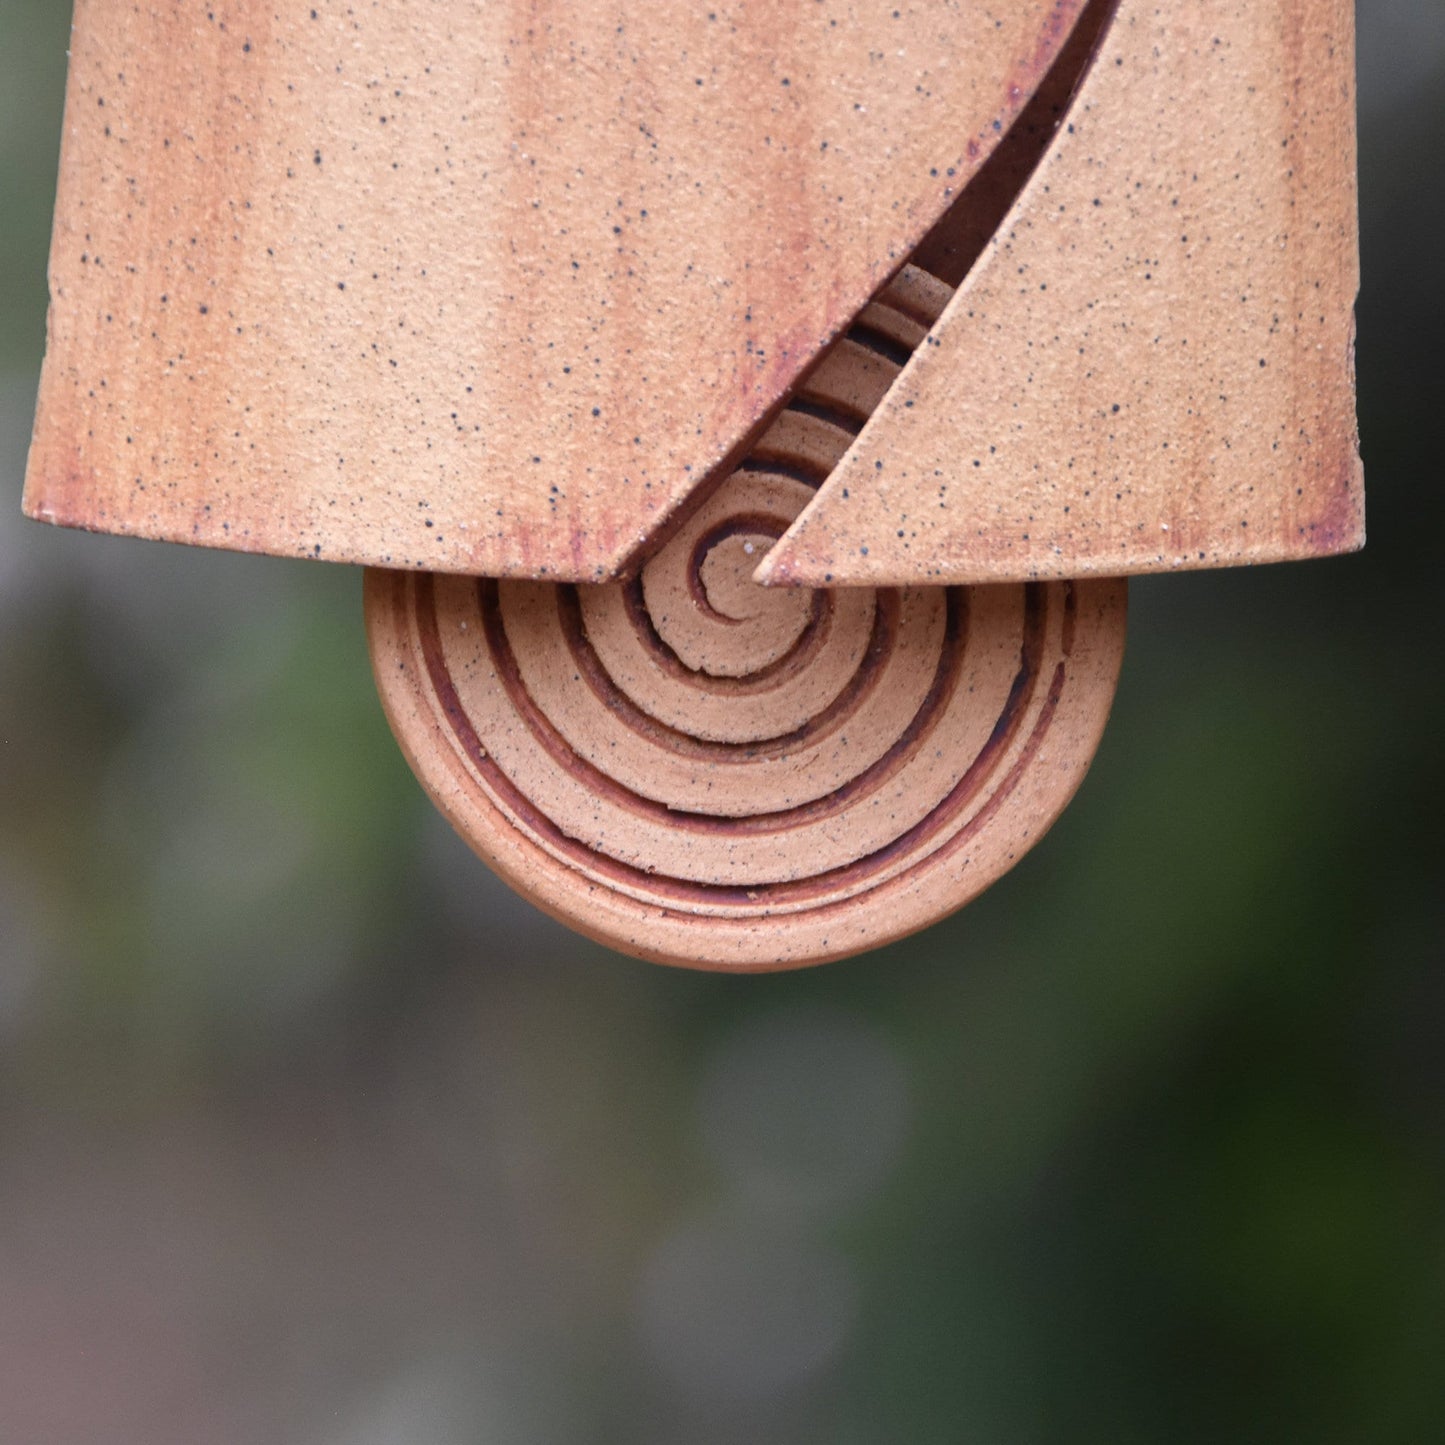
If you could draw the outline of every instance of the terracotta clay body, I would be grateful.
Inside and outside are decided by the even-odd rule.
[[[1358,288],[1354,146],[1352,0],[1260,5],[1253,0],[1122,0],[1060,132],[961,287],[925,353],[879,407],[865,436],[767,563],[766,578],[815,584],[829,571],[859,580],[896,577],[900,559],[868,543],[906,523],[906,546],[919,575],[952,582],[1134,573],[1296,559],[1351,550],[1363,544],[1363,491],[1353,409],[1353,299]]]
[[[1040,838],[1080,783],[1109,713],[1124,643],[1125,583],[1111,580],[983,587],[763,588],[752,579],[758,562],[807,505],[901,369],[882,345],[907,353],[927,335],[950,288],[908,267],[814,371],[739,467],[629,582],[593,586],[371,571],[365,599],[376,680],[394,730],[432,797],[488,862],[542,907],[603,941],[655,960],[740,969],[780,968],[846,955],[916,930],[978,894]]]
[[[654,9],[589,0],[549,13],[456,0],[346,8],[78,0],[52,256],[50,334],[25,491],[30,516],[99,530],[370,565],[365,606],[377,685],[403,750],[438,804],[483,857],[543,907],[598,938],[650,958],[732,969],[786,967],[858,951],[923,926],[977,894],[1038,839],[1081,781],[1105,722],[1123,647],[1125,574],[1326,555],[1364,540],[1351,359],[1357,271],[1350,0],[1020,0]]]
[[[999,142],[1067,36],[1084,0],[1018,0],[990,6],[930,0],[710,7],[580,0],[546,11],[467,0],[279,7],[266,0],[201,7],[183,0],[77,0],[51,270],[54,305],[26,502],[32,514],[66,524],[278,554],[482,574],[596,580],[615,574],[710,471],[722,463],[895,270]]]

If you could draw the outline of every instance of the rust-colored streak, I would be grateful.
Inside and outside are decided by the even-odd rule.
[[[165,539],[404,568],[593,581],[620,574],[692,494],[732,466],[808,367],[864,307],[999,141],[1079,7],[1031,0],[989,10],[948,0],[861,0],[839,15],[827,6],[685,7],[646,17],[618,0],[478,6],[467,0],[354,9],[239,3],[209,11],[174,1],[80,0],[53,258],[54,309],[26,499],[31,514]],[[94,91],[123,77],[134,105]]]

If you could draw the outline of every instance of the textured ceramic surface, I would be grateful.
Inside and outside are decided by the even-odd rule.
[[[807,505],[947,301],[949,287],[910,268],[867,309],[743,462],[627,584],[585,585],[369,572],[366,607],[375,676],[394,731],[432,797],[482,857],[542,907],[608,944],[659,961],[738,970],[795,967],[871,948],[936,921],[993,882],[1040,838],[1079,784],[1097,745],[1112,699],[1124,640],[1125,584],[1115,580],[964,588],[765,589],[752,580],[757,561]]]
[[[870,948],[930,923],[977,894],[1038,840],[1082,780],[1107,717],[1123,649],[1126,574],[1327,555],[1363,543],[1362,486],[1353,411],[1353,305],[1358,285],[1350,0],[1024,0],[666,10],[665,21],[595,0],[556,12],[446,0],[344,9],[79,1],[51,266],[53,308],[24,505],[33,517],[103,530],[370,565],[365,602],[374,669],[392,727],[425,786],[477,852],[543,907],[602,940],[651,959],[742,970],[797,966]]]
[[[627,563],[682,499],[739,447],[935,222],[1009,128],[1069,33],[1084,0],[930,1],[650,7],[596,0],[555,7],[434,0],[348,6],[77,0],[52,260],[50,335],[25,503],[31,515],[75,526],[288,555],[491,574],[595,580]]]
[[[774,581],[992,580],[1122,574],[1296,559],[1354,550],[1363,544],[1363,491],[1354,415],[1353,308],[1358,287],[1352,1],[1121,0],[1099,51],[1038,169],[971,270],[937,329],[811,508],[768,559],[763,575]]]

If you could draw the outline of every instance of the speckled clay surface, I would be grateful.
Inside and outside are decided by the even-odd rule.
[[[77,0],[52,264],[50,333],[25,502],[30,515],[74,526],[289,555],[486,574],[596,580],[629,560],[671,509],[732,452],[907,255],[1005,133],[1070,31],[1084,0],[811,0],[806,4],[644,6],[597,0],[550,7],[470,0],[193,4],[172,0]]]
[[[810,509],[769,557],[763,576],[789,582],[984,581],[1135,573],[1301,558],[1353,550],[1363,543],[1363,494],[1353,409],[1353,305],[1358,286],[1351,0],[1122,0],[1062,129],[929,340]]]
[[[928,0],[652,10],[593,0],[556,10],[452,1],[285,8],[79,0],[51,271],[51,325],[24,505],[44,520],[175,540],[370,564],[365,603],[375,676],[392,726],[425,787],[478,853],[538,904],[594,937],[647,958],[737,971],[791,967],[861,951],[925,926],[980,892],[1037,841],[1081,782],[1107,717],[1123,649],[1126,574],[1322,555],[1361,545],[1364,513],[1353,413],[1353,305],[1357,282],[1351,0]]]
[[[539,905],[592,936],[644,957],[702,967],[748,970],[795,967],[870,948],[936,921],[990,884],[1040,838],[1081,781],[1108,715],[1124,639],[1125,583],[1116,581],[953,588],[764,589],[751,579],[758,559],[803,509],[947,300],[948,286],[907,269],[818,367],[739,468],[692,513],[630,583],[586,586],[370,571],[365,602],[375,675],[393,730],[432,797],[481,856]]]

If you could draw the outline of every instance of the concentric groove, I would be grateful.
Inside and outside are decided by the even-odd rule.
[[[897,625],[897,599],[892,596],[876,610],[872,633],[862,662],[835,699],[797,728],[761,742],[716,742],[691,735],[664,722],[637,706],[618,686],[595,653],[581,623],[581,614],[572,589],[559,589],[558,604],[563,630],[583,680],[602,704],[644,738],[688,756],[723,763],[746,763],[784,754],[827,735],[849,717],[874,688],[881,673],[881,661],[888,650]],[[801,647],[786,662],[794,664],[802,651]],[[776,677],[778,663],[769,670]]]
[[[658,633],[647,610],[640,582],[622,584],[622,595],[628,619],[636,628],[638,637],[661,669],[670,676],[699,690],[732,692],[737,695],[750,695],[774,690],[781,681],[805,668],[816,649],[827,641],[834,612],[828,593],[815,594],[812,619],[789,653],[767,664],[748,677],[740,678],[713,676],[686,665]],[[570,596],[577,598],[579,589],[573,588]],[[582,603],[576,604],[580,618]],[[595,597],[597,589],[587,589]]]
[[[802,382],[796,395],[733,474],[701,502],[631,581],[596,587],[394,573],[368,575],[368,616],[379,687],[399,738],[435,798],[481,855],[539,904],[591,935],[645,957],[706,967],[766,969],[820,961],[886,942],[953,910],[1007,869],[1045,829],[1080,781],[1107,714],[1123,642],[1123,584],[1104,581],[951,590],[908,586],[799,593],[756,586],[751,572],[828,474],[952,293],[936,279],[906,267]]]
[[[774,832],[838,813],[875,790],[896,773],[933,729],[957,682],[966,628],[961,599],[949,597],[944,641],[929,688],[905,727],[877,759],[829,793],[805,805],[743,815],[692,811],[671,804],[663,812],[669,824],[698,831]],[[559,767],[573,774],[599,795],[618,795],[618,782],[585,758],[563,736],[550,715],[540,709],[525,682],[509,639],[496,586],[484,580],[479,587],[480,610],[494,666],[513,710],[528,717],[535,733]],[[648,739],[666,748],[682,743],[677,752],[715,764],[745,766],[762,764],[772,758],[795,758],[805,743],[825,739],[837,730],[838,718],[820,717],[800,732],[755,746],[702,744],[670,730]],[[629,799],[630,805],[657,818],[656,805],[635,789]],[[861,669],[855,677],[863,680],[858,692],[866,696],[877,673],[867,678]],[[1033,677],[1025,658],[1019,677]],[[659,751],[649,755],[654,765],[662,761]],[[1025,650],[1033,643],[1026,626]]]

